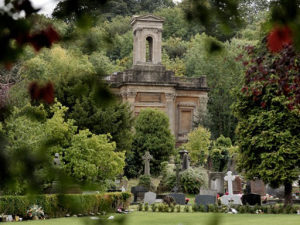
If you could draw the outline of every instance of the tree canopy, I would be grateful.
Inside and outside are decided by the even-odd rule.
[[[281,51],[275,55],[268,51],[264,43],[259,48],[250,50],[252,60],[245,74],[244,82],[244,86],[238,93],[238,97],[235,107],[235,112],[239,121],[237,129],[238,144],[240,148],[239,157],[239,167],[249,179],[259,178],[274,187],[285,186],[285,204],[291,204],[292,182],[297,179],[299,174],[300,158],[300,138],[299,131],[300,127],[299,120],[299,105],[297,95],[299,88],[294,83],[299,77],[299,55],[291,46],[287,46]]]
[[[171,133],[169,126],[169,120],[165,112],[155,109],[150,108],[141,110],[136,120],[135,125],[135,132],[132,145],[132,154],[133,155],[129,156],[127,170],[130,176],[135,176],[143,172],[143,162],[142,157],[147,150],[151,154],[153,158],[150,162],[151,174],[157,175],[160,173],[161,163],[169,159],[170,155],[174,153],[175,142],[174,137]]]

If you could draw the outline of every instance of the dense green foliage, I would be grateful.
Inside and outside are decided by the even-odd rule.
[[[45,214],[51,218],[58,217],[63,217],[67,214],[83,214],[103,212],[115,212],[118,207],[124,207],[126,208],[129,204],[129,200],[132,194],[125,192],[120,193],[91,194],[87,195],[78,194],[56,195],[45,195],[29,196],[0,196],[0,212],[6,215],[17,215],[23,218],[27,218],[27,210],[34,204],[41,206]]]
[[[198,194],[201,187],[202,188],[206,188],[208,183],[207,174],[205,170],[199,169],[194,169],[190,168],[180,173],[180,182],[183,192],[191,194]]]
[[[173,0],[143,0],[139,1],[135,0],[112,0],[108,1],[102,0],[81,0],[75,3],[69,0],[64,1],[60,1],[56,7],[53,14],[55,17],[67,20],[74,20],[77,18],[74,16],[81,16],[85,14],[96,17],[100,14],[106,18],[110,19],[118,15],[124,16],[137,14],[140,12],[153,12],[155,9],[174,6]]]
[[[15,188],[9,187],[9,193],[13,194],[24,193],[26,187],[26,183],[33,181],[37,178],[41,189],[47,188],[54,179],[50,169],[48,172],[47,168],[51,169],[53,158],[55,153],[59,153],[61,157],[63,171],[80,183],[91,182],[101,184],[108,179],[114,179],[115,176],[122,173],[125,157],[123,152],[115,152],[116,146],[115,142],[110,142],[110,135],[104,134],[100,135],[96,135],[87,130],[78,130],[73,121],[64,117],[68,109],[59,103],[55,103],[51,108],[48,114],[43,106],[33,106],[27,105],[21,109],[15,108],[11,116],[6,119],[2,128],[8,139],[7,153],[12,156],[28,150],[27,155],[32,160],[39,160],[43,151],[46,151],[40,166],[33,173],[33,177],[24,177],[24,173],[29,172],[24,168],[31,166],[18,161],[11,162],[11,167],[18,176]]]
[[[24,86],[33,80],[45,81],[50,80],[54,83],[55,89],[55,95],[60,102],[69,109],[66,115],[68,119],[73,119],[76,125],[80,129],[88,129],[95,134],[104,134],[111,133],[112,140],[116,142],[118,151],[130,150],[131,146],[131,129],[133,122],[130,109],[128,105],[117,102],[108,102],[112,97],[109,93],[106,87],[101,80],[101,73],[97,74],[97,70],[89,60],[88,56],[83,56],[76,52],[67,50],[58,46],[50,50],[46,50],[37,56],[26,61],[22,68],[22,81],[13,87],[12,92],[11,100],[14,105],[22,106],[29,101],[29,96]],[[104,69],[103,64],[99,65]],[[100,93],[99,85],[101,89]]]
[[[184,146],[189,152],[189,153],[192,163],[199,165],[203,165],[206,163],[208,155],[209,155],[209,150],[211,142],[210,138],[211,134],[210,133],[207,129],[200,126],[199,127],[195,129],[191,132],[188,135],[188,141]]]
[[[160,172],[161,162],[168,160],[170,156],[174,151],[175,144],[174,137],[171,133],[169,126],[169,121],[167,115],[162,111],[150,108],[141,110],[136,120],[135,127],[135,133],[132,146],[132,158],[130,158],[131,161],[127,160],[127,172],[129,176],[135,176],[142,172],[143,162],[142,157],[147,150],[151,154],[153,158],[150,162],[150,169],[152,174],[158,175]]]
[[[185,193],[194,194],[198,194],[201,187],[202,188],[207,188],[208,184],[208,180],[207,171],[202,168],[190,168],[188,169],[183,171],[179,173],[180,175],[180,186],[181,190]],[[163,191],[169,192],[173,190],[173,189],[176,185],[176,174],[174,170],[167,170],[163,175],[162,179],[160,184]]]
[[[261,178],[265,183],[269,183],[272,187],[285,186],[285,194],[286,204],[291,204],[291,184],[299,176],[300,158],[300,133],[299,135],[300,126],[299,105],[294,103],[297,99],[297,86],[293,87],[292,79],[299,79],[299,54],[294,52],[291,46],[287,47],[277,55],[272,55],[262,46],[251,55],[253,59],[245,76],[243,89],[237,93],[238,99],[235,105],[235,112],[239,121],[237,129],[238,144],[240,148],[239,161],[239,167],[245,174],[248,179],[252,179],[256,177]]]
[[[209,157],[212,163],[212,168],[214,171],[221,172],[227,169],[227,165],[230,157],[230,149],[232,146],[232,144],[230,138],[225,138],[222,134],[214,143],[211,150],[210,151],[210,155]]]

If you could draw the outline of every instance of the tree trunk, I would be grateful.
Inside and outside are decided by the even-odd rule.
[[[285,206],[290,205],[294,204],[293,203],[292,198],[292,183],[285,183],[284,186],[285,190],[284,188],[284,204]]]

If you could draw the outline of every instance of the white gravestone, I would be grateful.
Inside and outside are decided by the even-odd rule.
[[[146,192],[144,196],[144,203],[148,203],[150,205],[154,203],[155,203],[156,197],[156,193],[152,192]]]
[[[239,194],[233,194],[232,181],[236,180],[234,174],[233,176],[231,171],[228,171],[226,176],[224,178],[228,183],[228,195],[225,195],[221,197],[221,203],[225,205],[233,204],[238,205],[242,205],[241,199],[241,195]]]

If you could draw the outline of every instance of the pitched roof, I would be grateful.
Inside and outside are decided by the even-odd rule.
[[[147,15],[139,16],[133,16],[132,20],[131,21],[131,25],[132,25],[137,21],[145,21],[158,22],[162,22],[160,23],[164,22],[164,19],[161,17],[155,16],[151,14]]]

